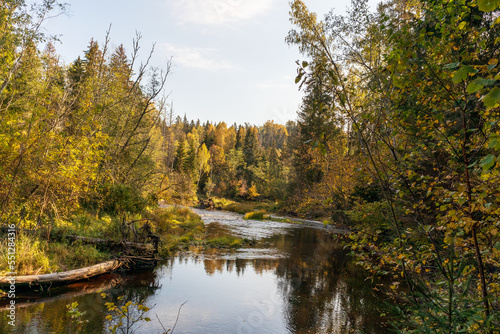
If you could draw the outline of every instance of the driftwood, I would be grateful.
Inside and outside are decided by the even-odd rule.
[[[76,297],[77,297],[93,293],[98,293],[115,287],[120,284],[122,284],[125,280],[117,275],[115,275],[105,281],[91,282],[85,282],[81,288],[77,287],[74,287],[75,290],[70,292],[66,292],[62,294],[47,296],[41,296],[38,294],[33,294],[32,290],[26,290],[23,294],[23,290],[16,291],[16,304],[15,302],[16,309],[27,307],[39,304],[61,300],[74,301]],[[8,309],[9,305],[8,300],[0,300],[0,313]],[[82,284],[80,283],[76,283],[73,285]]]
[[[209,198],[209,199],[205,201],[202,199],[199,200],[198,207],[202,209],[215,210],[215,209],[220,210],[222,209],[222,205],[220,204],[216,205],[213,199]]]
[[[60,284],[64,284],[89,278],[107,273],[117,269],[126,263],[126,260],[112,260],[91,266],[68,271],[48,274],[19,276],[0,276],[0,286],[9,285],[14,282],[12,279],[15,279],[15,284],[42,284],[47,283]]]

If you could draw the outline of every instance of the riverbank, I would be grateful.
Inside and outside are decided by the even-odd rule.
[[[127,272],[93,279],[69,286],[54,288],[49,292],[40,292],[35,295],[20,291],[19,307],[16,314],[19,320],[16,334],[26,332],[25,324],[40,334],[59,333],[76,333],[70,329],[74,322],[68,315],[68,306],[77,301],[79,312],[84,312],[82,333],[105,333],[111,322],[105,319],[109,312],[105,303],[112,302],[120,307],[129,301],[143,300],[145,305],[151,308],[149,316],[153,321],[137,323],[138,333],[157,333],[163,330],[156,320],[156,314],[167,329],[174,324],[181,304],[189,300],[181,310],[176,331],[194,333],[216,332],[229,333],[246,332],[262,332],[287,333],[291,327],[295,331],[316,334],[331,332],[361,332],[380,334],[388,332],[379,308],[381,302],[374,296],[371,283],[366,281],[366,273],[351,261],[343,245],[320,225],[315,228],[302,223],[245,220],[240,214],[219,210],[192,209],[203,219],[206,239],[230,237],[253,240],[255,244],[251,247],[244,246],[234,249],[215,249],[211,247],[191,247],[187,250],[178,252],[159,264],[155,270]],[[0,320],[0,332],[9,327]],[[111,298],[104,300],[100,295],[105,292]]]
[[[27,229],[18,229],[15,236],[16,250],[16,263],[15,270],[18,276],[48,274],[73,270],[94,265],[115,259],[121,256],[140,256],[146,251],[154,251],[154,238],[158,238],[158,246],[155,253],[158,258],[165,258],[177,251],[193,245],[221,248],[227,247],[232,248],[239,247],[245,243],[244,239],[228,238],[216,238],[212,240],[205,237],[205,230],[203,222],[199,216],[187,208],[173,206],[148,210],[141,215],[121,216],[122,217],[104,215],[99,217],[84,213],[67,221],[57,221],[49,228]],[[7,267],[9,256],[9,244],[7,238],[3,238],[0,244],[0,257],[2,261],[0,268],[0,276],[8,275],[12,270]],[[126,246],[133,243],[146,243],[139,250]],[[96,239],[102,242],[91,242]]]
[[[245,219],[256,220],[268,220],[287,223],[298,223],[317,228],[320,227],[324,228],[333,233],[342,234],[348,234],[352,231],[344,225],[337,224],[327,217],[324,217],[320,219],[306,219],[308,218],[294,216],[289,213],[284,211],[284,207],[279,202],[273,201],[236,201],[223,198],[212,197],[211,199],[214,204],[214,208],[237,213],[243,215]],[[194,208],[201,208],[195,205]]]

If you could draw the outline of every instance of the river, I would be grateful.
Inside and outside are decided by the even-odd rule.
[[[136,333],[161,333],[175,325],[174,333],[224,333],[297,333],[301,334],[338,333],[355,333],[378,334],[388,332],[381,314],[381,301],[374,293],[364,271],[352,262],[339,242],[321,225],[314,226],[265,221],[247,221],[235,213],[194,209],[202,216],[209,236],[233,235],[252,240],[253,246],[234,250],[209,250],[193,247],[171,258],[152,271],[107,275],[90,281],[33,293],[18,292],[15,327],[10,326],[4,310],[0,322],[0,333],[72,333],[76,331],[68,316],[66,305],[76,301],[83,316],[82,333],[102,334],[110,324],[106,317],[106,302],[124,296],[122,300],[141,301],[152,309],[146,314],[152,321],[136,323],[131,329]],[[101,290],[109,295],[105,300],[101,296]]]

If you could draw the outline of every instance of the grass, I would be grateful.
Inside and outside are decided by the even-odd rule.
[[[65,221],[61,220],[57,221],[52,231],[52,232],[61,238],[67,235],[76,235],[93,238],[100,238],[114,240],[119,240],[121,236],[120,230],[121,220],[119,217],[113,217],[106,215],[99,217],[86,213],[81,214],[76,216],[69,220]],[[128,218],[128,220],[136,219],[136,216]]]
[[[207,240],[205,244],[209,247],[216,248],[238,248],[242,246],[245,241],[244,239],[228,236],[221,236],[223,237],[218,237]]]
[[[88,245],[76,244],[70,245],[64,242],[48,242],[46,238],[42,238],[37,235],[30,235],[23,233],[19,233],[16,238],[16,267],[17,275],[22,275],[43,274],[61,271],[71,270],[105,261],[110,258],[110,254],[98,250],[92,245]],[[0,266],[0,275],[6,275],[11,270],[7,267],[8,261],[8,248],[5,239],[0,245],[0,258],[2,258]]]
[[[244,219],[247,220],[262,220],[269,219],[269,215],[267,214],[265,210],[260,210],[258,211],[248,212],[244,215]]]
[[[87,237],[100,238],[118,241],[122,238],[121,230],[122,218],[109,216],[98,217],[87,213],[82,213],[68,220],[57,220],[52,228],[51,239],[47,239],[48,233],[42,232],[35,234],[19,233],[16,238],[16,267],[18,275],[42,274],[75,269],[88,266],[108,260],[112,258],[114,250],[75,242],[71,243],[64,237],[68,235],[77,235]],[[159,256],[168,256],[177,250],[184,249],[191,245],[203,246],[217,248],[235,248],[240,247],[247,242],[243,239],[228,236],[206,239],[204,224],[200,216],[192,212],[189,208],[179,207],[170,207],[166,208],[158,208],[141,215],[128,216],[125,221],[140,220],[135,223],[137,229],[148,220],[152,224],[153,232],[160,236],[161,240],[159,250]],[[11,271],[7,267],[9,258],[7,239],[0,239],[0,275],[4,275]],[[251,214],[249,219],[257,219],[258,215],[266,213],[262,210]],[[243,208],[255,207],[255,205],[243,204]],[[233,202],[228,205],[241,205]]]
[[[246,213],[260,210],[264,210],[267,212],[278,212],[282,205],[272,201],[266,201],[252,202],[248,201],[244,202],[238,202],[223,198],[219,198],[213,197],[214,202],[216,207],[220,207],[224,210],[234,212],[241,214],[246,214]]]
[[[159,251],[161,256],[165,256],[170,254],[176,250],[184,248],[192,244],[199,244],[203,242],[204,234],[204,225],[200,216],[194,213],[188,208],[173,206],[175,207],[161,208],[157,209],[146,215],[151,221],[157,234],[161,237],[161,243]]]

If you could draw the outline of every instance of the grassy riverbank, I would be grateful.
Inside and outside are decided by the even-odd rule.
[[[177,251],[193,245],[220,248],[231,248],[240,247],[245,241],[238,238],[222,238],[207,239],[203,222],[200,216],[194,213],[188,208],[171,206],[167,208],[160,208],[149,210],[141,215],[120,216],[111,216],[105,215],[98,217],[85,213],[66,221],[56,221],[51,228],[27,232],[19,231],[16,237],[16,269],[18,275],[42,274],[70,270],[92,265],[122,255],[123,249],[88,244],[84,244],[80,241],[70,241],[67,236],[80,236],[90,238],[97,238],[115,241],[139,242],[130,231],[134,231],[138,234],[143,230],[146,224],[150,224],[152,232],[160,237],[159,252],[158,257],[166,257]],[[8,267],[8,241],[4,238],[0,244],[0,275],[5,275],[10,271]],[[124,231],[125,225],[129,231]]]
[[[249,220],[267,220],[288,223],[301,223],[300,219],[310,219],[322,222],[326,225],[333,224],[331,217],[323,216],[325,217],[310,217],[303,215],[299,215],[295,212],[292,212],[285,207],[284,204],[276,201],[235,201],[223,198],[214,197],[213,200],[216,208],[244,215],[244,219]],[[278,217],[280,216],[286,216],[284,217]],[[286,218],[287,215],[290,218]]]

